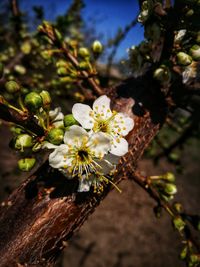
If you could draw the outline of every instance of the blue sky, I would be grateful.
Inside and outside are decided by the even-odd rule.
[[[103,34],[105,41],[109,38],[114,37],[119,27],[123,28],[135,18],[138,13],[138,0],[118,0],[120,1],[112,0],[85,0],[86,7],[83,10],[83,16],[89,24],[90,22],[89,18],[95,16],[97,20],[96,27],[97,33]],[[53,21],[56,16],[65,13],[72,1],[70,0],[32,0],[20,0],[22,10],[30,11],[32,6],[40,5],[44,6],[45,14],[46,14],[45,18],[50,21]],[[116,59],[126,56],[126,49],[133,45],[137,45],[143,38],[143,30],[140,24],[139,24],[131,30],[119,48]]]

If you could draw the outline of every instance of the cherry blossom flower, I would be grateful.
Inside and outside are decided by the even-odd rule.
[[[86,129],[90,129],[96,133],[102,132],[111,138],[111,148],[110,153],[111,153],[117,156],[122,156],[128,152],[128,143],[124,137],[133,129],[134,123],[133,119],[122,113],[118,113],[115,111],[111,111],[110,106],[110,100],[105,94],[94,101],[93,105],[93,109],[89,106],[84,104],[78,103],[74,105],[72,109],[72,113],[75,119],[79,122],[82,127]]]
[[[91,134],[81,127],[76,125],[72,125],[69,130],[65,132],[64,139],[64,144],[57,146],[47,143],[43,146],[50,149],[54,148],[55,149],[49,156],[49,163],[52,168],[62,169],[62,172],[66,170],[66,174],[72,177],[77,176],[81,179],[84,175],[88,180],[92,174],[107,174],[115,167],[107,160],[103,158],[109,151],[111,146],[110,142],[110,138],[105,134],[101,132]]]

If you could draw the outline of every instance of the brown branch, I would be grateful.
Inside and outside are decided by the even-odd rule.
[[[19,17],[20,13],[18,5],[18,1],[16,0],[11,0],[11,4],[13,16],[17,17],[18,15]]]

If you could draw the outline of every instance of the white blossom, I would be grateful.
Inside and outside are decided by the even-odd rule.
[[[49,111],[49,114],[50,120],[53,126],[54,125],[56,128],[61,127],[64,125],[63,122],[64,116],[62,112],[61,113],[61,109],[62,108],[58,107],[53,110]]]
[[[111,148],[110,152],[115,155],[122,156],[128,152],[128,142],[122,137],[127,135],[134,127],[134,123],[133,119],[122,113],[118,113],[115,111],[111,111],[110,106],[110,100],[105,94],[94,101],[93,105],[93,109],[89,106],[84,104],[78,103],[74,105],[72,109],[72,113],[75,119],[80,123],[83,128],[87,129],[91,129],[93,132],[98,133],[102,132],[111,138]]]
[[[105,134],[101,132],[91,134],[81,127],[76,125],[71,126],[69,130],[65,132],[64,139],[64,144],[57,146],[47,143],[44,146],[48,148],[55,148],[53,152],[49,156],[49,164],[54,168],[65,170],[67,175],[73,177],[78,175],[80,179],[85,175],[88,180],[92,174],[108,174],[114,167],[104,156],[107,154],[111,146],[110,142],[110,138]]]

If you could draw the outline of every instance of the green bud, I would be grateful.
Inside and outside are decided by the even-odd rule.
[[[56,29],[54,29],[54,32],[57,40],[61,42],[63,39],[62,34]]]
[[[176,229],[180,232],[184,230],[186,224],[185,223],[182,219],[181,217],[175,217],[177,218],[173,219],[173,224],[175,228]]]
[[[17,82],[13,81],[8,81],[7,83],[6,81],[5,87],[7,91],[8,92],[12,94],[12,93],[16,93],[20,91],[21,87],[20,86]]]
[[[164,187],[165,192],[170,195],[173,195],[177,193],[177,189],[176,185],[175,185],[171,183],[166,183]]]
[[[31,46],[30,42],[27,41],[23,43],[20,48],[23,53],[26,54],[30,54],[31,50]]]
[[[58,145],[62,143],[64,135],[64,131],[62,129],[58,128],[52,128],[49,132],[47,136],[47,140],[51,143],[55,145]]]
[[[68,114],[70,115],[65,115],[64,118],[64,125],[65,127],[69,127],[73,125],[78,125],[78,123],[75,118],[74,118],[72,114]]]
[[[64,67],[59,67],[57,70],[57,74],[60,76],[67,76],[69,74],[68,70]]]
[[[187,11],[186,16],[187,17],[189,17],[193,15],[194,14],[194,10],[192,9],[191,9]]]
[[[79,56],[81,56],[83,58],[88,58],[90,55],[89,50],[87,48],[83,47],[82,47],[80,48],[79,48],[78,52]]]
[[[18,168],[22,171],[30,171],[34,166],[36,162],[35,158],[23,158],[25,159],[20,159],[18,162]]]
[[[168,181],[173,183],[174,181],[175,183],[175,175],[173,173],[169,172],[166,173],[166,174],[162,176],[162,178]]]
[[[48,91],[44,90],[40,93],[40,97],[41,96],[43,103],[43,107],[45,108],[49,108],[51,103],[52,102],[51,97]]]
[[[0,64],[0,79],[1,79],[4,73],[4,66],[1,62]]]
[[[192,57],[187,54],[183,52],[179,52],[177,55],[177,58],[178,64],[185,66],[190,65],[192,62]]]
[[[56,63],[56,67],[58,67],[56,68],[63,67],[67,68],[68,64],[69,63],[64,60],[62,58],[60,61],[59,59]]]
[[[41,106],[42,108],[43,102],[42,98],[38,93],[34,92],[31,92],[25,96],[24,103],[27,108],[32,111],[38,110]]]
[[[186,259],[188,251],[188,249],[186,245],[181,252],[180,255],[180,259],[182,260]]]
[[[169,156],[170,160],[174,161],[175,162],[179,159],[179,155],[176,153],[170,153]]]
[[[26,73],[26,68],[24,66],[20,65],[15,65],[14,69],[18,74],[23,75]]]
[[[169,82],[171,78],[171,74],[169,68],[165,66],[163,68],[162,66],[160,67],[154,71],[154,78],[161,82]]]
[[[97,40],[95,40],[92,45],[92,51],[97,54],[101,54],[103,50],[103,47],[101,43]]]
[[[196,263],[197,264],[200,263],[200,255],[198,254],[191,254],[190,257],[190,262],[193,264],[195,264],[195,267],[196,265],[197,267]],[[191,265],[193,266],[194,266],[194,265]]]
[[[86,70],[90,69],[90,66],[89,62],[83,61],[79,63],[79,68],[82,70]]]
[[[200,60],[200,46],[198,45],[193,45],[190,49],[190,55],[192,56],[193,60],[197,60],[196,61]]]
[[[183,207],[182,207],[181,203],[176,202],[176,203],[173,204],[175,210],[179,213],[181,213],[183,211]]]
[[[32,137],[30,135],[26,134],[21,134],[19,135],[18,135],[15,141],[15,149],[17,149],[23,151],[24,148],[27,148],[32,147],[33,143]]]

